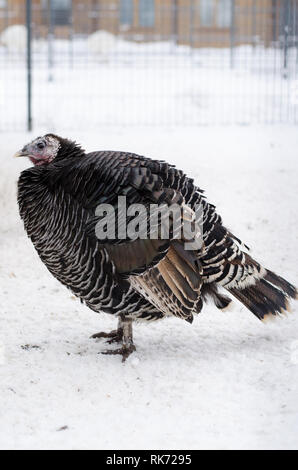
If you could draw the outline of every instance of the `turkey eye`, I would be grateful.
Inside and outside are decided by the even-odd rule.
[[[45,146],[45,144],[41,142],[42,143],[38,143],[37,146],[39,149],[43,149]]]

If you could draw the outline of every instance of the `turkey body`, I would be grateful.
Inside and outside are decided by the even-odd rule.
[[[173,315],[192,322],[194,314],[199,313],[206,299],[212,299],[216,307],[222,309],[229,305],[231,299],[218,290],[222,288],[238,299],[261,320],[270,315],[278,315],[288,308],[288,299],[296,297],[296,289],[281,277],[262,267],[248,254],[246,249],[241,243],[223,224],[213,205],[208,203],[201,190],[181,171],[164,161],[152,160],[132,153],[108,151],[86,153],[76,146],[68,144],[61,157],[47,165],[32,167],[22,172],[18,184],[18,199],[20,214],[28,235],[31,239],[42,261],[53,275],[95,312],[103,311],[120,317],[124,320],[150,321]],[[153,203],[159,204],[187,206],[190,212],[194,212],[196,207],[201,207],[203,227],[201,248],[186,251],[183,238],[178,239],[171,235],[166,240],[160,237],[133,240],[128,238],[99,239],[95,229],[97,220],[96,209],[100,204],[111,204],[117,213],[119,196],[125,196],[127,204],[140,203],[147,206]]]
[[[28,235],[31,239],[42,261],[53,275],[93,310],[97,312],[101,311],[112,314],[120,313],[128,317],[149,320],[160,318],[164,315],[142,296],[133,289],[126,275],[119,275],[108,250],[108,245],[102,244],[90,230],[89,226],[94,220],[94,209],[102,201],[113,200],[105,195],[98,196],[93,200],[91,192],[93,187],[97,192],[96,184],[101,185],[98,179],[101,166],[114,163],[111,158],[112,154],[99,152],[88,155],[76,165],[69,161],[55,168],[38,167],[25,170],[20,177],[18,187],[18,200],[21,217]]]

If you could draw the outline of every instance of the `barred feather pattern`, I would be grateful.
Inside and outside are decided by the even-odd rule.
[[[47,166],[31,168],[23,172],[19,180],[18,198],[20,213],[26,230],[43,262],[54,276],[93,310],[126,316],[131,319],[151,321],[173,315],[191,322],[194,314],[200,312],[204,302],[211,299],[220,310],[226,308],[232,300],[218,290],[223,288],[239,300],[261,320],[268,315],[277,315],[288,309],[288,299],[297,297],[297,290],[284,279],[264,268],[247,253],[248,248],[224,226],[213,205],[206,200],[201,189],[180,170],[163,161],[154,160],[131,153],[110,151],[86,153],[75,144],[60,138],[60,153],[56,160]],[[93,232],[96,223],[95,208],[100,203],[110,203],[117,209],[117,199],[118,195],[125,195],[129,203],[159,203],[187,205],[194,211],[197,205],[201,206],[203,214],[203,244],[199,250],[185,251],[181,240],[175,240],[172,233],[169,240],[145,241],[120,240],[117,236],[112,240],[98,240]]]
[[[137,294],[127,281],[120,279],[116,272],[114,264],[109,258],[108,252],[94,239],[85,236],[84,228],[90,216],[81,205],[62,189],[51,193],[40,177],[40,170],[34,168],[23,172],[19,182],[19,192],[18,197],[20,213],[26,230],[34,245],[42,261],[53,275],[57,279],[77,296],[90,308],[97,312],[102,311],[113,314],[121,313],[130,318],[150,321],[162,318],[163,314],[143,297]]]

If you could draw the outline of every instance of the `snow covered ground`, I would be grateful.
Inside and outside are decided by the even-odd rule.
[[[284,49],[246,46],[234,48],[232,69],[230,49],[219,49],[205,48],[191,49],[186,46],[176,46],[169,42],[137,44],[119,39],[112,48],[111,38],[91,37],[77,38],[72,42],[64,40],[55,40],[52,45],[52,60],[48,56],[48,43],[43,40],[34,40],[33,45],[33,97],[32,104],[34,125],[69,129],[94,131],[103,125],[119,126],[144,125],[193,125],[277,123],[298,123],[298,65],[296,48],[290,48],[288,52],[288,70],[284,71]],[[0,115],[0,130],[24,130],[26,126],[26,55],[0,45],[0,108],[5,110],[2,121]],[[98,45],[98,54],[94,51]]]
[[[49,448],[85,449],[89,448],[120,449],[150,448],[163,449],[217,448],[222,449],[291,449],[298,448],[298,305],[293,305],[293,314],[264,325],[236,301],[233,310],[223,313],[208,305],[191,325],[180,320],[170,319],[154,324],[136,326],[134,331],[137,350],[123,365],[118,357],[100,355],[106,344],[89,339],[90,334],[115,327],[115,320],[107,315],[97,315],[83,306],[47,272],[24,233],[17,211],[15,196],[18,173],[29,164],[22,159],[12,160],[13,153],[33,137],[27,134],[1,135],[0,212],[1,216],[0,237],[0,448],[34,449]],[[298,261],[297,181],[298,177],[297,144],[297,127],[259,128],[254,127],[202,128],[194,129],[144,130],[98,129],[98,134],[68,133],[88,149],[122,149],[168,160],[187,170],[206,191],[209,200],[215,202],[227,225],[252,248],[255,258],[297,285]]]

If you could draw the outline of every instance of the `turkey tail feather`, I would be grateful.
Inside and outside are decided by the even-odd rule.
[[[232,301],[230,298],[220,293],[216,284],[212,283],[213,284],[203,284],[202,288],[201,293],[203,300],[207,302],[210,299],[212,299],[215,305],[218,309],[224,310],[229,306]],[[197,310],[198,312],[201,310]]]
[[[260,279],[256,279],[255,283],[243,289],[229,288],[228,291],[235,297],[255,315],[261,320],[267,319],[271,316],[280,315],[286,311],[290,311],[289,302],[289,298],[297,299],[297,290],[294,286],[281,277],[266,269],[264,276]]]
[[[267,269],[266,268],[267,273],[264,277],[267,281],[274,285],[285,292],[288,296],[294,299],[298,298],[297,297],[297,291],[296,287],[291,284],[283,278],[277,275],[273,272]]]

